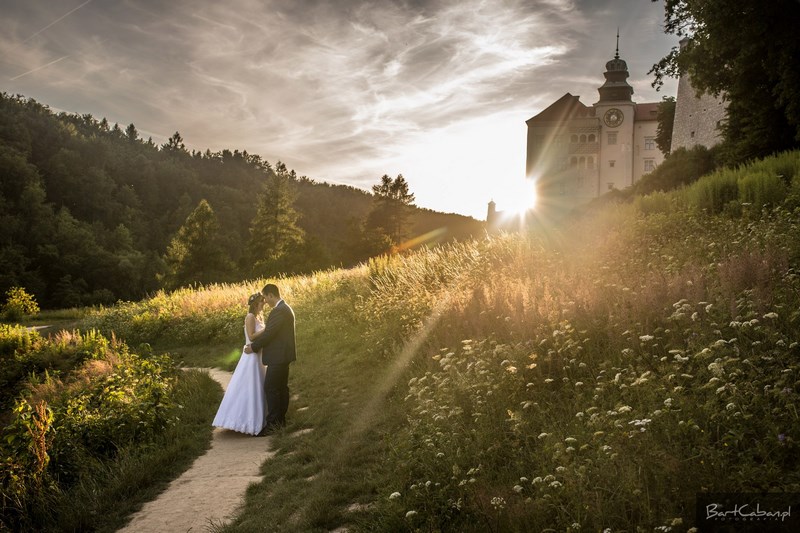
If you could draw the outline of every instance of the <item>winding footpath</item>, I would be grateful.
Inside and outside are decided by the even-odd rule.
[[[275,453],[269,451],[271,438],[258,438],[215,427],[210,449],[196,460],[191,467],[169,485],[155,500],[145,504],[141,510],[133,515],[127,526],[118,531],[122,533],[137,533],[190,532],[206,531],[212,526],[219,526],[229,522],[236,516],[248,485],[261,481],[260,466]],[[232,373],[216,369],[197,369],[206,371],[226,389]]]

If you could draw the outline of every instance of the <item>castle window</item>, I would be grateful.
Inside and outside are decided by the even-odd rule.
[[[594,158],[591,156],[587,158],[587,168],[592,169],[596,168],[595,167],[595,165]]]
[[[691,131],[690,133],[690,137],[693,138],[695,137],[695,131]]]
[[[590,134],[588,137],[588,141],[589,143],[593,143],[596,142],[596,138],[594,134]]]
[[[654,159],[645,159],[644,162],[644,171],[646,172],[650,172],[654,170],[655,168],[655,163]]]
[[[586,135],[581,135],[580,138],[580,143],[586,143],[587,140]]]
[[[608,144],[611,145],[616,145],[617,143],[617,132],[609,132],[608,135]]]
[[[573,168],[577,168],[578,165],[578,161],[577,157],[571,157],[570,160],[570,167]]]
[[[614,166],[615,168],[615,160],[609,160],[609,167],[613,168]]]
[[[645,137],[645,150],[654,150],[655,148],[655,138],[653,137]]]
[[[586,168],[586,158],[583,156],[582,155],[579,159],[579,163],[578,167],[582,169]]]
[[[607,185],[609,191],[614,189],[614,183],[612,182],[608,182]]]

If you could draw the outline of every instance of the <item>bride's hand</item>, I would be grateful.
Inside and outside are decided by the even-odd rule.
[[[253,352],[253,351],[250,344],[246,344],[244,347],[244,352],[248,354],[254,353]]]

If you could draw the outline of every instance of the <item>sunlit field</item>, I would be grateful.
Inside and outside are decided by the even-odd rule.
[[[800,429],[797,410],[800,367],[800,155],[796,151],[734,170],[721,171],[681,190],[638,198],[632,204],[604,206],[547,232],[521,232],[375,259],[355,269],[319,272],[313,275],[180,290],[91,312],[81,325],[155,353],[168,352],[183,365],[232,367],[241,344],[246,297],[270,280],[279,284],[297,316],[298,360],[291,368],[292,401],[287,431],[273,438],[277,455],[263,466],[264,482],[249,489],[241,517],[224,530],[259,531],[267,524],[282,531],[465,531],[688,531],[694,526],[696,494],[706,492],[800,492],[800,473],[796,467]]]

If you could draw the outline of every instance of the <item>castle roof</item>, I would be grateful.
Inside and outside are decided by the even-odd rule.
[[[594,109],[585,105],[579,101],[579,97],[567,93],[535,116],[525,122],[530,125],[540,122],[562,122],[578,116],[590,116],[594,115]]]
[[[653,121],[657,120],[659,102],[651,102],[649,103],[638,103],[635,108],[635,112],[634,121]]]

